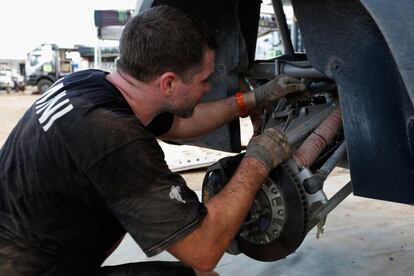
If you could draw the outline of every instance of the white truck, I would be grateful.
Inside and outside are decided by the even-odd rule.
[[[79,69],[81,57],[77,48],[61,48],[54,44],[43,44],[32,51],[28,53],[25,67],[26,71],[26,84],[29,85],[37,86],[38,93],[43,93],[58,79]]]

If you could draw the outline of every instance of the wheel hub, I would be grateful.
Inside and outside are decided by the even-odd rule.
[[[279,237],[284,227],[286,217],[285,214],[285,205],[284,200],[277,188],[270,179],[267,179],[266,183],[263,184],[255,199],[252,207],[249,216],[243,224],[240,230],[239,236],[252,243],[257,245],[269,243],[273,241]]]
[[[308,215],[308,206],[302,183],[299,179],[297,170],[294,170],[294,165],[291,161],[278,167],[272,171],[266,181],[262,186],[257,195],[246,219],[235,238],[228,251],[231,254],[236,254],[243,253],[254,259],[262,261],[275,261],[283,258],[295,251],[297,247],[301,244],[306,234]],[[243,156],[239,156],[226,158],[211,166],[208,171],[203,184],[203,202],[207,202],[212,197],[220,191],[230,179]]]

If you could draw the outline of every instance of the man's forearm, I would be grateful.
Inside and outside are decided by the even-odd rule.
[[[169,250],[174,256],[191,266],[203,270],[212,270],[222,256],[239,229],[251,206],[256,194],[267,175],[267,170],[260,162],[253,158],[244,158],[235,174],[222,191],[208,201],[206,205],[208,212],[201,225],[185,238],[174,245]]]
[[[220,100],[206,103],[197,104],[193,115],[191,118],[185,119],[176,117],[170,131],[161,138],[174,139],[183,139],[197,137],[208,133],[226,124],[239,117],[240,113],[239,107],[234,96]],[[253,93],[249,92],[244,94],[244,99],[247,111],[252,110],[255,106],[255,101]]]
[[[234,96],[214,102],[199,104],[196,108],[193,116],[189,119],[175,118],[171,130],[161,138],[172,139],[183,139],[196,137],[210,132],[233,120],[239,116],[241,111],[244,113],[248,113],[256,107],[262,107],[276,101],[290,93],[302,91],[306,90],[306,85],[298,80],[284,75],[281,75],[259,87],[247,93],[243,94],[243,99],[246,109],[244,111],[243,102],[239,100],[240,108]]]

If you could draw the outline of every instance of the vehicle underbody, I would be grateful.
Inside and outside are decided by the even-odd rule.
[[[243,253],[255,259],[266,261],[273,261],[286,257],[299,246],[310,229],[317,225],[322,228],[326,215],[351,193],[359,196],[408,204],[414,204],[414,108],[414,51],[412,51],[414,22],[411,18],[414,11],[414,2],[405,0],[388,1],[352,0],[347,1],[299,0],[291,1],[306,53],[296,53],[290,38],[282,6],[290,1],[272,0],[279,32],[284,44],[284,55],[265,61],[254,60],[260,15],[260,1],[229,0],[225,1],[154,0],[144,2],[138,7],[140,12],[152,6],[167,4],[185,11],[210,28],[215,35],[219,46],[216,59],[216,71],[212,79],[212,92],[205,95],[202,101],[209,101],[230,96],[240,89],[240,80],[251,89],[281,74],[285,74],[301,79],[308,87],[304,93],[291,95],[266,108],[261,115],[261,129],[277,127],[288,136],[288,140],[295,150],[293,157],[271,172],[258,194],[248,216],[228,252],[234,254]],[[184,143],[189,143],[227,151],[239,152],[241,148],[239,122],[235,121],[209,135]],[[210,167],[203,184],[203,200],[207,201],[222,189],[233,173],[242,155],[227,158]],[[328,199],[323,191],[323,182],[337,164],[349,166],[352,182],[348,183],[334,196]]]

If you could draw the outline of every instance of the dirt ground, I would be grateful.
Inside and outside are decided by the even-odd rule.
[[[7,137],[18,121],[22,117],[24,113],[33,103],[40,95],[32,95],[28,92],[18,93],[14,93],[8,94],[3,91],[0,91],[0,145],[3,145]]]

